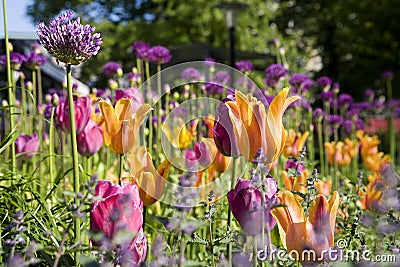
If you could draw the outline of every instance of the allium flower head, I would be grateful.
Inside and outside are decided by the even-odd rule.
[[[26,60],[26,64],[30,69],[34,70],[39,68],[47,62],[47,58],[44,56],[40,54],[35,52],[36,51],[32,51],[30,55],[28,56]]]
[[[168,63],[171,59],[172,57],[169,50],[165,47],[161,46],[154,46],[148,50],[148,58],[149,62],[154,62],[158,64],[163,64]]]
[[[10,64],[12,69],[15,70],[19,70],[20,67],[22,63],[26,61],[26,56],[17,52],[10,52]],[[6,65],[6,55],[2,55],[0,58],[0,65]]]
[[[143,41],[136,41],[132,44],[131,48],[134,52],[135,51],[137,59],[138,58],[147,59],[148,57],[148,52],[151,47],[152,46],[148,43]]]
[[[69,10],[55,18],[51,20],[49,26],[47,26],[42,22],[38,23],[38,29],[37,33],[39,38],[39,43],[53,56],[58,60],[66,64],[76,65],[89,59],[98,53],[102,40],[99,33],[94,33],[96,27],[92,27],[89,25],[81,25],[79,16],[74,22],[70,20],[74,14],[73,11]]]
[[[331,86],[332,82],[332,81],[329,77],[325,76],[323,76],[317,79],[317,83],[319,87],[324,88]]]
[[[238,61],[240,62],[236,62],[236,64],[235,64],[238,70],[244,73],[247,73],[254,69],[254,68],[253,64],[249,61]]]
[[[392,79],[394,76],[394,72],[392,71],[385,71],[381,74],[381,78],[387,80]]]
[[[181,76],[182,79],[188,82],[191,82],[199,80],[201,78],[201,74],[200,73],[197,69],[192,67],[189,67],[182,71]]]
[[[122,66],[118,63],[113,61],[109,61],[109,62],[102,66],[102,70],[105,75],[110,75],[108,76],[117,75],[118,73],[122,73]]]
[[[267,85],[267,86],[272,87],[276,86],[276,85],[282,77],[283,77],[288,74],[289,70],[285,69],[283,65],[279,64],[273,64],[269,66],[265,71],[266,76],[264,80]]]

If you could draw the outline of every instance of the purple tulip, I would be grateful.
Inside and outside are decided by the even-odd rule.
[[[115,92],[115,102],[119,102],[117,101],[122,98],[127,98],[131,100],[132,110],[133,115],[144,103],[144,98],[142,94],[138,88],[128,88],[126,89],[117,89]]]
[[[89,121],[81,133],[77,135],[78,151],[81,155],[88,157],[98,152],[101,147],[103,143],[103,139],[102,130],[100,126],[96,123],[90,120]]]
[[[141,262],[145,259],[147,250],[147,241],[142,229],[143,221],[142,211],[143,207],[143,203],[140,197],[137,185],[127,184],[120,186],[112,184],[110,181],[103,180],[98,182],[95,189],[95,196],[103,199],[94,202],[91,207],[90,216],[90,230],[94,232],[100,232],[111,241],[116,237],[118,233],[126,232],[136,234],[131,240],[120,241],[123,243],[116,246],[123,251],[123,260],[129,259],[135,266],[139,266]],[[93,241],[92,241],[96,245],[101,245]]]
[[[223,155],[233,157],[238,157],[240,153],[239,152],[237,141],[232,122],[229,115],[229,110],[225,103],[234,99],[232,95],[231,98],[227,98],[222,101],[219,106],[215,117],[215,121],[213,129],[213,134],[215,143],[217,148]]]
[[[15,140],[15,144],[16,154],[24,153],[20,156],[21,159],[25,159],[30,158],[34,156],[37,151],[38,153],[40,142],[37,133],[33,133],[35,134],[31,135],[22,134]]]
[[[79,135],[85,127],[89,120],[91,115],[92,102],[90,97],[87,96],[81,97],[74,96],[74,107],[75,115],[76,131]],[[70,132],[70,118],[69,113],[68,102],[66,98],[64,101],[60,101],[59,105],[56,108],[56,112],[58,120],[58,124],[61,130],[65,132]]]
[[[148,50],[148,61],[150,62],[154,62],[158,64],[164,64],[169,62],[170,61],[172,57],[169,50],[165,47],[161,46],[154,46]]]
[[[252,181],[248,180],[238,179],[235,188],[227,194],[229,205],[234,216],[238,221],[244,231],[251,235],[258,235],[261,233],[262,223],[262,212],[264,212],[264,219],[266,224],[267,222],[270,230],[275,226],[276,221],[270,214],[271,209],[276,202],[276,197],[274,196],[277,191],[277,184],[274,178],[266,177],[265,183],[267,190],[265,194],[265,206],[261,208],[261,191],[253,185]]]

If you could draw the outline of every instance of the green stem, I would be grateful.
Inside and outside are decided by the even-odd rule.
[[[10,56],[9,41],[7,25],[6,2],[6,0],[3,0],[3,12],[4,34],[5,47],[6,61],[7,80],[8,90],[8,104],[10,105],[9,109],[10,121],[9,120],[10,131],[14,130],[15,125],[15,121],[13,116],[14,110],[13,106],[14,102],[14,89],[12,86],[12,72],[10,62]],[[16,171],[16,156],[15,145],[13,141],[11,144],[11,161],[12,171]],[[13,182],[13,179],[9,180]]]
[[[236,158],[233,158],[232,166],[231,181],[231,186],[230,184],[231,189],[233,189],[235,185],[236,177],[236,162],[237,162]],[[232,242],[230,242],[227,244],[227,248],[228,260],[229,266],[232,266]],[[229,204],[228,206],[228,215],[227,230],[230,231],[230,229],[232,221],[232,214]]]
[[[390,155],[392,160],[395,165],[396,163],[396,143],[395,136],[394,125],[393,110],[391,107],[389,110],[389,137],[390,151]],[[388,102],[389,104],[392,99],[392,88],[391,79],[388,79],[387,82],[387,94]]]
[[[212,224],[212,220],[210,217],[209,222],[209,236],[210,246],[212,261],[212,267],[214,267],[215,266],[214,251],[213,234],[213,230],[212,228],[213,222]],[[210,204],[209,209],[209,214],[211,214],[211,210],[212,208]]]
[[[323,175],[326,175],[324,155],[325,151],[324,150],[323,142],[322,125],[321,121],[320,120],[317,122],[317,126],[318,144],[320,160],[320,164],[321,172]]]
[[[123,162],[123,154],[119,154],[118,173],[118,182],[120,186],[122,183],[121,178],[122,178]]]
[[[155,159],[156,165],[157,167],[159,163],[159,159],[161,152],[161,147],[162,147],[160,143],[161,141],[161,121],[162,101],[161,78],[161,65],[157,63],[157,80],[158,96],[159,100],[158,100],[156,112],[157,119],[156,138],[157,142],[156,153],[156,157]]]
[[[334,163],[335,172],[334,174],[333,181],[334,185],[333,186],[333,190],[339,190],[339,182],[338,175],[339,177],[338,163],[335,158]],[[334,137],[335,147],[338,141],[338,129],[335,125],[334,128]]]
[[[257,236],[255,236],[257,235],[253,236],[253,266],[256,267],[257,267],[258,264],[257,263],[258,245],[257,247]]]
[[[33,102],[33,113],[36,114],[37,110],[37,102],[38,104],[37,97],[37,82],[36,71],[34,70],[32,70],[32,86]]]
[[[77,142],[75,116],[72,86],[72,82],[71,65],[67,64],[66,67],[67,81],[68,97],[68,101],[70,120],[70,131],[72,156],[73,172],[73,177],[74,191],[75,193],[79,192],[80,188],[79,165],[78,159]],[[76,216],[74,219],[75,242],[80,242],[81,238],[80,239],[81,234],[80,227],[80,219]],[[79,252],[76,252],[75,257],[75,264],[78,265],[78,260]],[[78,198],[75,198],[75,202],[76,206],[80,205]]]
[[[54,159],[55,155],[54,142],[55,129],[54,128],[54,119],[55,107],[53,106],[51,110],[50,124],[49,133],[49,166],[50,184],[50,188],[54,185],[55,179],[55,164]]]
[[[43,100],[42,89],[42,81],[41,70],[39,67],[37,70],[37,88],[38,96],[37,94],[38,100],[37,99],[38,103],[38,104],[42,104]]]

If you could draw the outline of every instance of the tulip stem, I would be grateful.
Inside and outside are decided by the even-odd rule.
[[[253,237],[253,266],[256,267],[257,267],[257,253],[258,255],[257,237],[255,234]]]
[[[230,186],[231,190],[235,187],[234,186],[236,178],[236,173],[235,175],[236,169],[236,164],[237,160],[236,158],[232,158],[232,165],[231,182]],[[232,266],[232,242],[228,242],[227,247],[228,260],[229,266]],[[229,204],[228,207],[228,214],[227,231],[231,231],[230,230],[232,219],[232,215],[231,210]]]
[[[70,119],[70,131],[71,139],[72,157],[73,171],[73,175],[74,193],[78,193],[80,189],[79,164],[78,160],[77,141],[74,106],[72,86],[72,82],[71,65],[66,63],[67,82],[68,96],[68,103]],[[81,234],[80,229],[80,220],[78,216],[75,216],[74,221],[75,242],[80,242],[80,238]],[[76,267],[78,264],[79,252],[75,252],[75,261]],[[75,197],[75,203],[78,208],[79,204],[80,206],[79,199]]]
[[[120,186],[122,183],[121,178],[122,178],[123,162],[123,154],[119,154],[118,173],[118,182]]]

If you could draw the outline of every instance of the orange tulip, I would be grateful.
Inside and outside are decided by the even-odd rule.
[[[303,250],[313,250],[318,260],[320,258],[323,250],[327,251],[334,246],[334,236],[336,216],[339,204],[339,194],[335,191],[329,201],[323,196],[319,195],[312,203],[308,213],[308,218],[306,218],[305,213],[299,201],[291,191],[285,191],[278,196],[279,201],[286,206],[274,208],[271,212],[277,222],[280,235],[283,245],[289,254],[294,250],[298,255],[302,255]],[[302,263],[307,263],[313,261],[317,259],[305,259],[300,257],[298,260]]]
[[[139,186],[139,190],[140,196],[145,206],[153,204],[161,198],[164,192],[165,186],[165,180],[171,166],[168,160],[164,160],[158,167],[156,171],[155,167],[154,167],[150,153],[147,151],[145,147],[135,147],[132,152],[127,155],[127,161],[133,177],[133,182]]]
[[[308,131],[302,134],[301,133],[297,133],[292,129],[291,128],[286,136],[285,148],[284,146],[283,154],[287,157],[292,156],[294,157],[298,157],[304,146],[307,138],[309,136],[309,132]]]
[[[116,104],[114,109],[111,104],[103,100],[98,103],[104,120],[103,129],[103,136],[105,145],[111,149],[114,153],[123,154],[129,152],[136,143],[140,127],[148,113],[151,111],[151,107],[147,104],[145,104],[139,108],[132,117],[132,108],[131,101],[126,98],[121,98]]]
[[[282,121],[283,114],[287,107],[300,98],[299,96],[294,96],[287,98],[289,92],[289,88],[284,88],[278,93],[272,101],[267,112],[261,101],[250,95],[246,96],[239,91],[235,91],[235,97],[236,101],[229,101],[225,103],[229,110],[229,115],[233,125],[235,134],[237,138],[240,153],[250,161],[254,161],[257,151],[261,148],[264,152],[267,159],[267,163],[272,163],[279,157],[283,150],[286,136]]]
[[[364,210],[367,210],[376,209],[381,205],[381,201],[383,192],[387,187],[384,182],[382,178],[377,174],[375,175],[369,175],[368,178],[369,183],[365,186],[363,190],[362,191],[359,187],[358,192],[359,197],[360,195],[360,201]]]
[[[294,191],[299,192],[305,194],[306,192],[307,178],[310,174],[308,170],[306,169],[297,177],[289,177],[287,171],[282,171],[282,173],[283,183],[286,189],[290,191]]]
[[[340,166],[346,166],[350,164],[352,159],[353,158],[357,155],[358,151],[358,146],[353,142],[349,139],[346,138],[345,143],[339,141],[335,143],[336,142],[326,142],[324,145],[328,155],[328,162],[333,165],[335,163],[336,163]]]
[[[317,189],[317,191],[318,193],[327,197],[331,194],[330,193],[332,186],[332,181],[330,180],[327,180],[323,181],[315,182],[314,184]]]
[[[360,153],[364,163],[366,167],[370,170],[374,172],[380,172],[384,165],[391,162],[391,159],[389,155],[385,155],[383,152],[379,152],[378,147],[380,141],[376,135],[372,136],[365,134],[361,130],[357,132],[357,136],[360,141]]]

